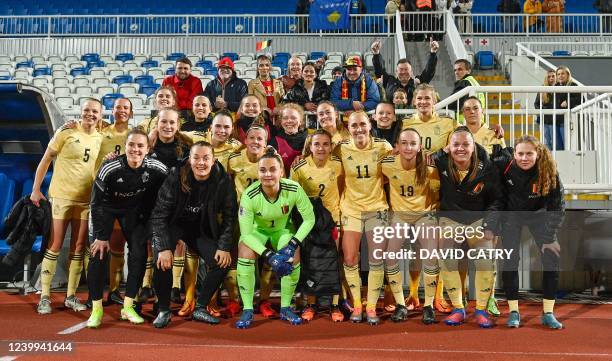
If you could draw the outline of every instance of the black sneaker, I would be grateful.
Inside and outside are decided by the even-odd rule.
[[[408,315],[408,311],[406,307],[404,305],[398,304],[395,306],[395,310],[393,313],[390,318],[393,322],[402,322],[406,320]]]
[[[121,296],[121,294],[117,288],[115,291],[109,293],[107,299],[107,303],[110,304],[114,304],[123,305],[123,299]]]
[[[146,303],[149,299],[154,297],[154,292],[151,287],[145,287],[141,288],[136,298],[136,302],[142,303]]]
[[[182,306],[183,301],[181,298],[180,288],[172,288],[171,292],[171,296],[170,298],[172,303],[179,304],[181,304]]]
[[[435,312],[432,306],[424,306],[423,311],[422,322],[427,325],[433,324],[438,322],[435,317]]]
[[[165,328],[170,323],[172,316],[172,312],[170,311],[160,311],[157,316],[153,322],[153,326],[156,328]]]
[[[206,307],[197,307],[194,311],[192,315],[192,319],[196,321],[203,322],[210,324],[219,324],[220,320],[216,317],[212,316],[206,309]]]

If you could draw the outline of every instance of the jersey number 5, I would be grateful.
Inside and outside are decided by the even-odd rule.
[[[88,161],[90,158],[90,153],[89,155],[90,150],[89,148],[85,148],[83,159],[84,162],[88,162]]]

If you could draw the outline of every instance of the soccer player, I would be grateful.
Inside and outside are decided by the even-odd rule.
[[[506,218],[503,224],[502,240],[504,248],[512,251],[510,259],[505,260],[502,276],[510,310],[507,327],[520,328],[520,317],[518,305],[518,290],[521,231],[524,225],[528,227],[540,251],[543,268],[542,276],[543,294],[543,305],[542,324],[553,329],[561,329],[564,325],[554,317],[555,297],[558,285],[560,253],[561,249],[557,239],[557,234],[563,220],[563,214],[565,207],[563,186],[558,175],[555,162],[549,149],[532,136],[526,135],[515,141],[515,148],[504,148],[494,159],[500,172],[506,197]]]
[[[75,295],[83,267],[83,259],[87,244],[86,240],[90,198],[96,161],[103,138],[95,129],[102,117],[102,105],[98,100],[91,98],[84,102],[81,111],[81,122],[73,129],[67,128],[59,130],[51,140],[37,168],[30,198],[37,207],[40,201],[45,198],[40,189],[44,177],[52,161],[55,160],[54,169],[49,190],[49,194],[52,211],[52,233],[48,248],[45,252],[41,266],[41,298],[37,308],[38,314],[48,314],[52,312],[50,293],[51,283],[56,270],[57,261],[64,239],[67,226],[71,225],[70,260],[67,295],[63,305],[75,311],[82,311],[87,308]]]
[[[197,142],[191,148],[188,162],[181,167],[173,170],[164,182],[151,217],[154,250],[157,256],[155,278],[155,285],[159,300],[159,314],[152,324],[157,328],[166,327],[171,320],[170,301],[170,290],[172,274],[172,253],[178,239],[182,239],[187,245],[190,252],[205,259],[208,268],[200,290],[197,306],[192,316],[194,320],[215,324],[220,323],[218,319],[207,310],[210,301],[222,282],[231,264],[230,252],[233,246],[233,232],[237,215],[237,201],[233,181],[221,165],[215,159],[212,146],[205,142]]]
[[[147,224],[156,194],[169,171],[164,164],[147,156],[149,149],[147,134],[137,127],[129,132],[125,146],[126,154],[104,163],[97,175],[91,197],[92,212],[91,219],[91,256],[88,275],[88,284],[92,302],[92,311],[87,323],[87,327],[96,328],[100,326],[103,317],[102,298],[105,276],[107,253],[110,248],[109,242],[115,220],[119,222],[122,231],[128,244],[128,277],[123,307],[121,311],[121,319],[129,321],[134,324],[140,324],[145,321],[134,309],[134,300],[144,274],[147,251]]]
[[[362,234],[365,230],[370,244],[372,227],[386,224],[388,207],[383,187],[383,178],[380,161],[392,151],[392,146],[383,139],[374,138],[370,135],[371,124],[367,114],[362,111],[351,113],[348,120],[348,129],[351,135],[351,139],[339,143],[334,152],[341,159],[345,176],[345,182],[340,203],[342,229],[343,233],[342,242],[342,248],[344,256],[344,272],[353,300],[353,310],[349,320],[353,322],[361,322],[363,317],[361,299],[361,281],[359,273],[359,252]],[[383,286],[384,272],[384,267],[382,262],[373,259],[370,251],[370,268],[368,276],[368,298],[366,310],[367,321],[371,324],[376,324],[380,321],[376,313],[376,305],[380,291]]]
[[[499,225],[499,211],[503,209],[503,195],[497,169],[482,146],[475,143],[473,136],[467,127],[463,126],[453,131],[451,135],[448,154],[441,149],[433,157],[440,176],[440,211],[447,211],[439,219],[440,230],[446,227],[457,229],[472,229],[471,236],[441,239],[443,248],[450,249],[458,248],[466,240],[470,248],[475,249],[489,250],[493,248],[493,241]],[[493,274],[493,259],[478,259],[474,261],[476,268],[476,305],[475,318],[480,327],[489,328],[494,325],[486,310],[488,301],[490,297]],[[452,259],[443,259],[441,263],[441,274],[454,309],[444,322],[448,325],[459,325],[464,322],[466,316],[462,296],[462,290],[457,261]]]
[[[326,130],[332,137],[332,148],[339,144],[342,140],[346,140],[350,138],[350,134],[345,128],[341,120],[336,106],[331,101],[321,101],[317,107],[317,121],[320,128]]]
[[[177,101],[177,97],[174,88],[167,86],[162,86],[155,91],[154,98],[154,105],[155,109],[151,111],[151,117],[145,119],[137,125],[147,133],[149,133],[156,128],[158,120],[158,112],[165,108],[172,108],[176,107]],[[181,118],[181,123],[185,122]]]
[[[389,184],[389,192],[390,206],[393,212],[392,225],[400,223],[424,226],[434,225],[435,221],[426,213],[438,209],[438,196],[440,185],[439,175],[436,169],[427,165],[421,142],[421,135],[414,129],[408,128],[401,131],[396,142],[396,148],[399,154],[386,157],[382,160],[382,172]],[[423,260],[425,292],[425,300],[423,312],[423,323],[428,324],[435,322],[433,303],[435,296],[439,267],[436,260]],[[385,260],[387,278],[397,304],[391,319],[396,322],[405,320],[408,312],[403,295],[402,279],[397,260]],[[412,241],[418,241],[421,248],[434,249],[437,245],[437,238],[426,235]],[[403,240],[390,239],[385,250],[397,251],[401,248]]]
[[[340,187],[343,183],[343,171],[340,159],[331,155],[332,149],[332,137],[325,129],[318,129],[307,138],[304,150],[304,158],[292,167],[291,178],[300,184],[308,196],[321,198],[323,205],[331,214],[337,225],[340,221]],[[316,313],[316,296],[308,296],[307,306],[303,311],[301,317],[308,322],[313,319]],[[345,319],[339,307],[339,295],[334,295],[332,299],[331,312],[331,319],[335,322],[341,322]],[[336,247],[339,247],[339,237],[336,237]]]
[[[372,127],[372,133],[374,137],[384,139],[391,144],[395,144],[399,133],[402,129],[403,124],[396,120],[395,108],[393,104],[388,102],[381,102],[376,107],[373,119],[375,122]]]
[[[212,121],[213,115],[211,112],[211,105],[209,100],[206,96],[198,95],[193,100],[192,110],[193,118],[192,118],[181,126],[181,130],[184,132],[196,131],[201,132],[206,132],[210,128]]]
[[[265,153],[258,161],[258,180],[246,189],[241,197],[239,213],[240,234],[238,268],[238,282],[244,307],[241,317],[236,323],[236,328],[249,328],[253,320],[253,297],[255,285],[255,263],[258,256],[262,256],[281,280],[281,302],[280,317],[293,325],[302,324],[302,319],[291,310],[290,304],[300,277],[299,247],[314,225],[315,221],[312,205],[306,194],[297,182],[282,177],[283,169],[282,159],[272,147],[268,147]],[[290,232],[287,222],[295,206],[304,220],[295,233]],[[271,249],[265,246],[269,240]]]

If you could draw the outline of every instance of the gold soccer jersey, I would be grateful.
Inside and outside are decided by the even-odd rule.
[[[102,141],[99,153],[96,162],[95,168],[97,174],[97,171],[104,160],[104,159],[109,153],[113,152],[117,155],[121,155],[125,153],[125,145],[129,131],[126,127],[126,130],[122,132],[118,132],[115,127],[115,123],[101,130],[100,132],[102,136]]]
[[[410,117],[403,120],[402,129],[413,128],[419,132],[421,136],[421,142],[427,154],[431,154],[445,147],[448,143],[450,133],[458,126],[454,119],[445,117],[440,117],[437,113],[433,113],[432,117],[429,121],[425,122],[421,120],[418,114],[415,114]]]
[[[496,138],[495,133],[493,130],[487,128],[486,125],[482,125],[478,131],[474,135],[475,142],[479,144],[485,148],[488,154],[491,154],[493,149],[493,145],[497,144],[501,145],[502,149],[506,147],[505,142],[503,138]]]
[[[57,198],[87,203],[90,203],[91,190],[94,178],[95,165],[99,152],[102,141],[102,135],[96,131],[91,134],[87,134],[79,124],[78,126],[72,129],[65,129],[57,132],[51,140],[48,146],[50,149],[58,153],[54,166],[54,171],[49,190],[49,196],[53,198]]]
[[[400,156],[387,156],[382,161],[382,173],[386,176],[389,181],[390,195],[390,207],[395,212],[426,212],[437,208],[440,185],[439,175],[435,167],[427,167],[427,175],[424,183],[420,185],[416,183],[416,169],[406,170],[402,167]]]
[[[345,184],[343,193],[341,199],[341,213],[349,216],[361,218],[361,212],[373,212],[387,209],[388,207],[383,187],[383,178],[381,170],[381,160],[390,153],[393,148],[386,140],[370,137],[369,144],[363,149],[358,149],[355,145],[352,139],[341,142],[335,150],[336,155],[341,159],[345,176]]]
[[[229,156],[227,171],[234,177],[235,186],[236,186],[237,199],[241,199],[242,192],[253,183],[258,180],[258,162],[250,162],[247,156],[247,150],[243,149],[240,153],[234,153]]]
[[[320,197],[325,208],[330,211],[334,220],[339,223],[340,217],[340,199],[338,179],[343,173],[342,164],[338,157],[333,156],[326,162],[325,166],[320,168],[316,165],[311,155],[295,164],[292,168],[291,179],[296,181],[302,186],[309,197]]]

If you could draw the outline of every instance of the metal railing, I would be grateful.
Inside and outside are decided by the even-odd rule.
[[[612,35],[612,15],[608,14],[539,14],[535,15],[519,14],[454,14],[455,21],[460,32],[464,35],[523,35],[527,36],[556,35]]]
[[[341,34],[351,36],[366,34],[390,35],[394,33],[394,15],[380,14],[350,14],[350,28],[346,30],[310,32],[309,27],[309,15],[281,14],[250,14],[228,15],[192,14],[194,15],[124,15],[102,16],[98,15],[10,16],[0,17],[0,37],[67,37],[90,36],[170,36],[215,35],[253,36],[262,35],[311,35],[316,34],[320,36]]]
[[[417,34],[422,34],[426,35],[433,34],[444,34],[446,31],[446,23],[447,19],[446,15],[447,11],[434,11],[430,12],[401,12],[400,16],[402,24],[403,33],[409,36]]]
[[[521,47],[518,50],[518,55],[528,55],[524,49],[528,50],[539,55],[543,52],[552,54],[554,52],[558,50],[564,50],[569,52],[572,54],[578,52],[585,56],[591,56],[595,54],[603,55],[612,54],[612,42],[607,41],[579,42],[564,41],[562,42],[525,42],[517,43],[517,48],[520,43]]]

